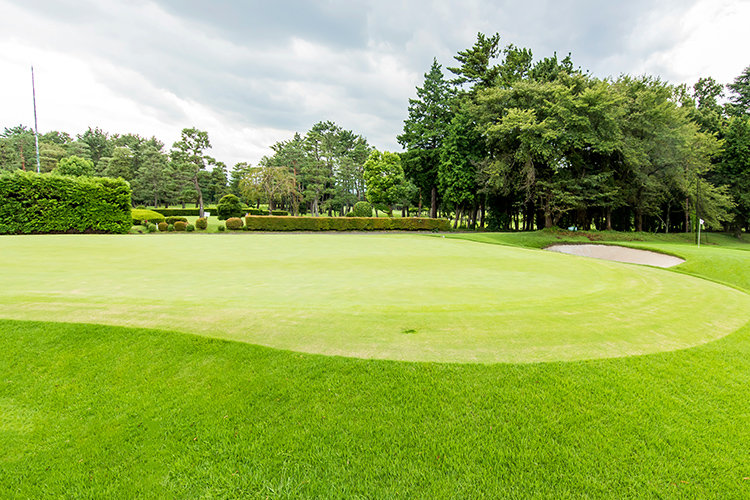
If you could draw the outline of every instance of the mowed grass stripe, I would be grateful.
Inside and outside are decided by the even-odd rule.
[[[737,330],[750,320],[750,296],[705,280],[641,266],[625,265],[545,252],[418,235],[242,234],[232,235],[53,236],[0,238],[1,253],[12,257],[12,263],[0,277],[0,318],[63,321],[168,329],[311,353],[400,360],[495,363],[593,359],[674,350],[714,340]]]

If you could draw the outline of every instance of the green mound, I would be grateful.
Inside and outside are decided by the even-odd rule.
[[[466,362],[527,362],[617,357],[681,349],[714,340],[737,330],[750,320],[750,295],[701,279],[658,269],[592,260],[540,251],[414,235],[355,235],[245,234],[216,237],[124,236],[99,237],[79,236],[0,238],[0,251],[15,258],[0,278],[0,318],[80,322],[174,330],[311,353],[397,360]]]

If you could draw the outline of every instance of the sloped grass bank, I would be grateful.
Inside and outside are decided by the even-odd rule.
[[[696,349],[621,359],[523,365],[469,365],[391,362],[307,355],[175,333],[102,326],[0,321],[0,397],[1,413],[0,495],[4,498],[543,498],[705,498],[738,499],[750,496],[750,419],[745,395],[750,379],[750,328]]]

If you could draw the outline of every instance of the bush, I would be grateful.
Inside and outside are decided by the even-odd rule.
[[[78,177],[70,177],[48,174],[37,174],[33,172],[15,171],[17,172],[0,174],[0,234],[63,233],[127,233],[132,226],[131,207],[131,192],[128,183],[121,179]]]
[[[353,211],[348,211],[350,212],[347,212],[345,216],[348,217],[354,217],[356,216]]]
[[[230,230],[238,230],[242,229],[243,225],[243,222],[241,218],[237,217],[233,217],[226,220],[226,228]]]
[[[226,228],[225,227],[224,225],[220,225],[219,227],[218,225],[218,231],[223,232],[224,232]]]
[[[164,220],[169,224],[174,224],[177,222],[183,222],[187,223],[187,219],[186,217],[178,216],[169,216]]]
[[[352,213],[354,213],[353,217],[372,217],[373,214],[372,207],[369,203],[364,201],[359,201],[353,206]]]
[[[187,227],[187,222],[181,221],[175,221],[173,225],[175,231],[185,231]]]
[[[131,209],[131,217],[133,220],[133,225],[142,225],[144,220],[145,222],[157,224],[161,222],[165,221],[165,217],[159,213],[150,210],[142,209]],[[138,223],[134,222],[138,220]]]
[[[193,224],[187,224],[186,229],[187,232],[194,232],[196,228],[195,227]]]
[[[289,214],[289,212],[284,210],[275,210],[270,214],[273,216],[288,216]]]
[[[208,225],[207,219],[204,217],[202,218],[198,218],[195,223],[195,227],[198,229],[203,230],[207,229]]]
[[[147,226],[147,231],[150,233],[156,232],[157,230],[157,225],[152,223],[149,223]]]
[[[247,229],[253,231],[363,231],[391,230],[414,231],[427,231],[431,230],[446,231],[450,230],[450,222],[446,219],[414,218],[391,218],[383,217],[379,218],[341,217],[334,218],[320,217],[284,217],[262,216],[248,216],[245,220]]]
[[[144,210],[147,208],[143,205],[139,205],[135,207],[135,209],[140,210]]]
[[[168,230],[168,225],[166,222],[162,222],[158,224],[158,228],[160,232],[164,232]]]
[[[266,215],[267,213],[268,212],[260,209],[253,208],[249,208],[246,212],[250,215]]]
[[[173,224],[169,224],[167,227],[167,231],[169,232],[173,232],[175,229]]]
[[[244,214],[242,204],[238,197],[232,194],[228,194],[221,198],[217,206],[218,216],[219,220],[227,220],[231,218],[239,218]]]

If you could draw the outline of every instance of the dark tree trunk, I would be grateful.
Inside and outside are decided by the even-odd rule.
[[[433,186],[431,193],[431,201],[430,214],[430,218],[437,218],[437,190],[436,186]]]
[[[607,206],[606,211],[606,230],[608,231],[612,231],[612,208]]]
[[[199,217],[204,217],[204,206],[202,192],[196,175],[193,179],[194,185],[195,188],[198,193],[199,213]],[[184,202],[183,204],[183,209],[184,207]]]
[[[643,230],[643,213],[642,209],[638,208],[636,210],[636,231],[638,232],[642,232]]]

